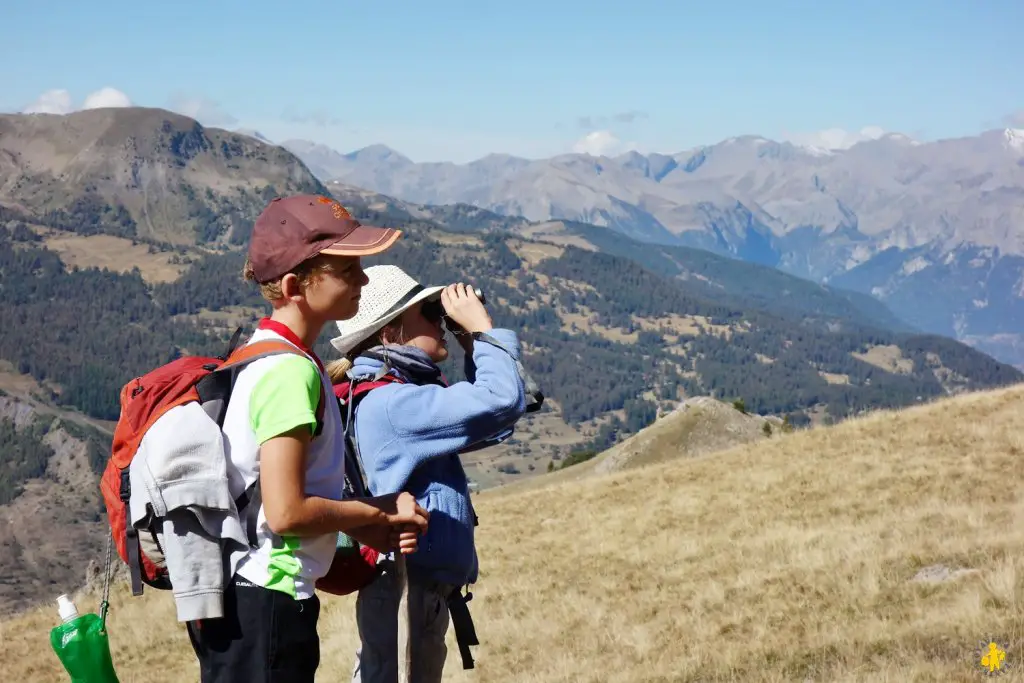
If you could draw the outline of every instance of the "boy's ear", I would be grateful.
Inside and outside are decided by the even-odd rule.
[[[304,293],[298,278],[294,273],[287,273],[282,277],[280,286],[283,297],[288,300],[293,300],[304,295]]]

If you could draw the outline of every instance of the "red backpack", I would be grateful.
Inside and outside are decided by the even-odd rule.
[[[355,592],[368,585],[379,575],[378,560],[380,553],[371,547],[360,544],[341,532],[335,556],[329,571],[314,584],[318,590],[337,595],[345,595]],[[405,383],[402,379],[387,373],[379,379],[358,381],[334,385],[334,392],[340,404],[347,445],[345,463],[346,497],[370,497],[369,490],[351,431],[352,426],[347,418],[353,417],[356,406],[370,390],[392,383]]]
[[[225,354],[219,357],[187,356],[172,361],[128,382],[120,392],[120,415],[114,431],[111,456],[101,477],[100,487],[118,556],[129,566],[133,595],[141,595],[144,584],[168,591],[172,586],[157,535],[162,520],[154,519],[147,528],[137,529],[130,524],[129,505],[131,494],[129,468],[145,435],[155,422],[172,409],[191,402],[198,402],[207,416],[222,429],[229,399],[239,372],[250,363],[258,359],[283,353],[306,355],[290,343],[276,340],[257,341],[236,349],[242,331],[240,327],[235,333]],[[235,502],[252,547],[256,546],[256,520],[259,510],[259,484],[258,478]],[[317,410],[317,435],[322,430],[324,401],[323,391]]]

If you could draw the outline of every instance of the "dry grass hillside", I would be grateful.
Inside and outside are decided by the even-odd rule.
[[[753,442],[771,436],[782,429],[782,422],[779,418],[767,417],[746,413],[727,403],[702,396],[685,400],[671,413],[650,425],[629,439],[616,445],[594,460],[594,473],[601,474],[672,460],[682,455],[693,457],[703,455],[735,445]]]
[[[64,231],[36,227],[36,232],[42,237],[46,248],[58,254],[67,267],[108,269],[115,272],[126,273],[137,267],[146,281],[151,283],[170,282],[177,280],[187,269],[187,262],[174,252],[159,251],[152,247],[131,240],[110,235],[78,235]]]
[[[1024,637],[1024,508],[1020,493],[1024,478],[1023,385],[1004,390],[959,396],[899,412],[885,412],[741,446],[704,457],[658,464],[532,491],[487,491],[478,497],[483,575],[472,604],[480,638],[476,672],[462,672],[454,648],[450,650],[448,681],[974,681],[980,677],[976,651],[981,639],[995,639],[1013,670],[1003,679],[1020,680]],[[121,584],[114,594],[109,626],[121,681],[195,681],[198,672],[183,629],[174,622],[170,596],[153,591],[134,599]],[[0,658],[9,678],[42,683],[65,680],[54,656],[46,650],[47,632],[57,620],[53,604],[1,623]],[[319,681],[347,679],[355,643],[352,600],[326,597],[321,625],[323,660]],[[83,608],[96,603],[95,595],[79,598]]]
[[[734,405],[706,396],[698,396],[683,400],[675,408],[635,434],[591,458],[575,464],[564,462],[561,467],[545,475],[518,479],[501,484],[502,494],[561,485],[567,482],[629,469],[686,458],[698,457],[739,445],[770,438],[788,429],[778,417],[758,415],[740,411]]]

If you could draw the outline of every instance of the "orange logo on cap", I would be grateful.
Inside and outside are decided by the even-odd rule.
[[[343,207],[336,201],[326,197],[319,196],[318,201],[323,204],[330,204],[331,206],[332,213],[335,219],[346,219],[351,220],[351,216],[345,208]]]

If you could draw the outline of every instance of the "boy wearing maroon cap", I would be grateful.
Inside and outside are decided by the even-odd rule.
[[[251,547],[225,589],[223,618],[188,623],[188,631],[200,664],[202,683],[313,682],[320,658],[317,625],[320,605],[313,584],[331,568],[339,530],[382,551],[414,552],[418,534],[426,529],[427,514],[409,493],[343,501],[345,447],[337,401],[326,400],[321,421],[316,414],[321,396],[334,397],[331,383],[312,348],[325,322],[352,318],[358,310],[360,290],[367,281],[359,257],[385,251],[400,237],[400,231],[361,225],[335,200],[311,194],[272,200],[254,224],[244,277],[257,283],[274,311],[260,322],[249,342],[266,339],[284,340],[300,349],[304,355],[281,354],[256,360],[238,373],[223,425],[231,494],[237,496],[258,479],[257,492],[249,505],[259,505],[255,549]]]

